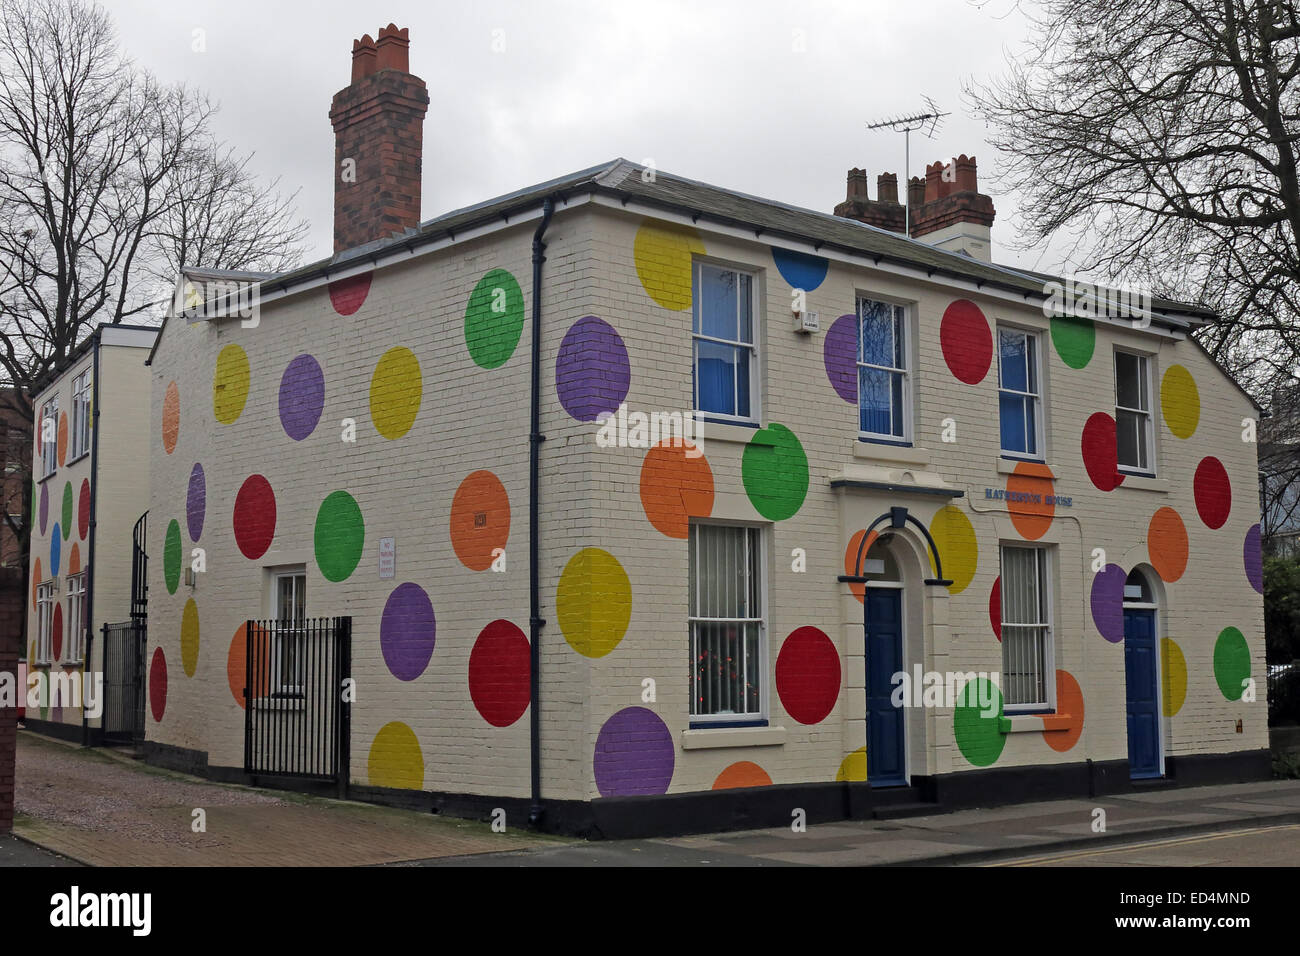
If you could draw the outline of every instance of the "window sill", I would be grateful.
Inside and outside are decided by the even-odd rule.
[[[69,467],[81,460],[89,456],[90,452],[91,451],[87,450],[73,458],[69,458],[65,463],[64,468]]]
[[[929,466],[931,458],[928,450],[908,445],[895,445],[868,439],[859,438],[854,441],[853,456],[857,458],[897,463],[917,467]]]
[[[772,727],[702,729],[691,729],[681,732],[681,747],[685,750],[694,750],[770,746],[779,746],[785,743],[787,733],[785,727]]]
[[[1056,477],[1049,465],[1042,459],[1024,459],[1002,456],[997,460],[996,467],[997,473],[1010,475],[1015,474],[1018,465],[1032,465],[1047,472],[1044,476],[1055,481]]]
[[[725,442],[741,444],[748,444],[754,437],[760,428],[759,424],[743,424],[705,419],[697,424],[697,441],[707,447],[709,442]]]
[[[37,484],[41,484],[50,479],[54,478],[57,474],[58,469],[57,469],[36,479]]]
[[[1120,472],[1123,477],[1122,483],[1118,486],[1120,489],[1127,488],[1164,494],[1169,493],[1170,487],[1169,480],[1152,476],[1131,474]]]
[[[1003,733],[1043,732],[1061,732],[1071,730],[1075,725],[1074,719],[1070,714],[1047,713],[1038,713],[1034,714],[1020,714],[1004,715],[1001,719]]]

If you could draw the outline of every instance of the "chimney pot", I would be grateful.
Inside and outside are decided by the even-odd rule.
[[[409,28],[398,29],[392,22],[387,27],[380,30],[378,39],[375,45],[377,52],[377,70],[393,69],[402,72],[409,72]]]
[[[956,171],[956,191],[978,192],[976,158],[972,156],[968,157],[964,153],[954,160]]]
[[[886,172],[877,176],[877,189],[878,201],[893,203],[898,203],[898,184],[896,174]]]
[[[352,82],[354,83],[374,73],[376,69],[376,48],[374,42],[367,33],[359,40],[353,41]]]
[[[847,173],[847,189],[846,198],[850,201],[855,199],[868,200],[868,187],[866,170],[852,167]]]
[[[912,209],[914,213],[926,200],[926,194],[927,184],[926,179],[919,177],[911,177],[908,182],[908,204]]]

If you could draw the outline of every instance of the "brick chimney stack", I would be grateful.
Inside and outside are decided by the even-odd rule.
[[[907,201],[910,212],[911,237],[951,251],[962,251],[977,259],[991,262],[991,226],[996,215],[991,198],[978,192],[976,157],[962,154],[947,164],[938,162],[927,165],[925,178],[913,177],[907,181]],[[882,173],[877,180],[877,201],[867,197],[867,175],[863,169],[849,170],[847,199],[835,207],[834,214],[900,233],[907,229],[904,208],[898,201],[898,181],[893,173]]]
[[[335,254],[419,227],[421,204],[422,124],[430,100],[425,82],[409,72],[409,31],[391,24],[380,30],[376,41],[367,34],[353,43],[351,84],[334,95],[330,115],[336,138],[335,171],[334,246]]]

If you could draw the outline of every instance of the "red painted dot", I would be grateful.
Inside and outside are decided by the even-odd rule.
[[[1109,414],[1098,412],[1088,418],[1083,429],[1081,441],[1081,451],[1084,464],[1091,481],[1101,491],[1109,492],[1121,484],[1124,476],[1118,472],[1116,426],[1115,421]]]
[[[1231,486],[1226,470],[1220,460],[1212,456],[1206,456],[1198,465],[1195,472],[1193,489],[1196,507],[1201,520],[1212,529],[1217,529],[1223,526],[1227,520],[1231,509]]]
[[[81,539],[85,539],[88,532],[90,513],[90,484],[88,479],[83,479],[80,489],[78,503],[78,534]]]
[[[523,715],[530,703],[530,644],[520,627],[506,620],[494,620],[480,632],[470,655],[468,673],[469,689],[473,703],[482,717],[494,727],[510,726]]]
[[[168,678],[165,656],[161,647],[157,647],[153,655],[150,666],[148,690],[150,706],[153,718],[157,722],[161,721],[165,710]]]
[[[775,672],[777,691],[788,714],[800,724],[817,724],[831,712],[838,698],[841,680],[841,666],[838,652],[830,638],[816,627],[804,626],[795,630],[784,641],[776,663]]]
[[[52,626],[52,640],[53,654],[55,661],[61,658],[63,639],[63,622],[62,605],[59,603],[55,603],[53,611]]]
[[[993,354],[993,338],[987,319],[977,305],[969,300],[960,299],[952,302],[945,311],[941,321],[940,334],[940,343],[945,360],[951,372],[958,380],[971,385],[980,383],[987,374],[991,366]]]
[[[997,639],[1001,642],[1001,598],[1000,575],[995,581],[991,590],[988,603],[990,623]]]
[[[360,275],[334,281],[328,284],[328,290],[332,306],[338,314],[345,316],[354,314],[364,302],[371,287],[372,273],[368,272]]]
[[[275,533],[276,521],[276,503],[274,493],[267,479],[261,475],[255,474],[246,479],[236,497],[233,515],[234,536],[240,551],[249,559],[258,559],[268,550]]]

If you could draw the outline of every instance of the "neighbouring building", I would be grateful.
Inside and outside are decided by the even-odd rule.
[[[129,723],[134,703],[122,704],[122,695],[142,686],[131,659],[125,672],[117,655],[105,662],[103,626],[131,620],[133,536],[149,505],[149,370],[143,365],[158,329],[108,323],[95,328],[33,392],[33,486],[26,661],[44,689],[40,707],[26,709],[27,728],[68,739],[98,744],[106,732],[129,734],[129,728],[106,724],[108,712]],[[86,697],[86,688],[101,687],[112,699]]]
[[[25,672],[20,662],[24,629],[26,592],[22,562],[22,541],[14,526],[21,528],[29,464],[30,424],[15,406],[17,394],[13,389],[0,389],[0,445],[4,460],[4,472],[0,482],[0,492],[9,521],[0,520],[0,674],[15,675],[20,686]],[[9,832],[13,821],[13,782],[17,724],[21,713],[19,708],[0,703],[0,833]]]
[[[1268,776],[1259,523],[1256,446],[1242,437],[1259,410],[1190,336],[1213,316],[1195,306],[1092,290],[991,263],[992,201],[978,192],[974,157],[936,165],[909,186],[914,238],[903,236],[893,193],[870,201],[858,169],[837,215],[811,212],[616,160],[421,223],[420,180],[425,84],[409,72],[407,33],[392,26],[354,43],[352,83],[336,95],[335,256],[278,277],[188,275],[152,356],[148,755],[152,760],[231,779],[339,780],[357,797],[467,813],[505,808],[510,821],[608,835],[789,823],[795,807],[818,819],[1126,790],[1151,777],[1187,784]]]

